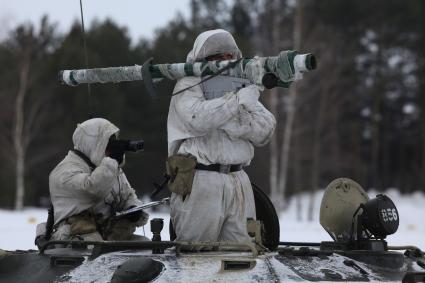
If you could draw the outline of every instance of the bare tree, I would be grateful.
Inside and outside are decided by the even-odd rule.
[[[278,138],[278,126],[274,135],[272,136],[269,147],[270,149],[270,190],[271,198],[275,206],[278,210],[282,209],[283,205],[283,199],[280,191],[278,185],[278,174],[279,166],[278,159],[279,155]],[[273,1],[272,5],[272,28],[270,50],[272,52],[278,52],[279,50],[280,29],[279,29],[281,20],[278,11],[280,11],[280,5],[279,1]],[[270,92],[269,104],[270,110],[276,118],[278,115],[278,108],[280,97],[279,91],[276,87]]]
[[[272,112],[278,121],[275,133],[272,137],[269,146],[270,170],[269,174],[270,192],[271,198],[277,210],[285,209],[287,205],[285,198],[289,167],[289,156],[295,112],[295,99],[297,90],[295,84],[289,89],[289,95],[284,95],[281,89],[276,88],[271,91],[267,101],[269,110]],[[295,27],[292,34],[297,38],[287,37],[288,29],[283,22],[290,19],[291,15],[292,7],[285,2],[278,0],[267,2],[260,21],[263,26],[257,38],[263,43],[268,42],[265,52],[269,54],[275,54],[282,50],[282,47],[292,45],[296,49],[300,48],[301,28],[302,13],[296,8],[297,13]],[[282,128],[279,121],[283,118],[286,119]],[[283,103],[285,107],[284,111],[281,111],[280,106]],[[293,45],[294,40],[299,43]],[[281,12],[286,10],[286,14]],[[283,140],[281,145],[280,141]]]
[[[23,207],[25,191],[25,165],[26,151],[28,143],[24,134],[24,100],[27,92],[29,81],[29,73],[31,61],[32,45],[32,30],[30,30],[27,36],[23,51],[22,49],[21,61],[19,65],[19,88],[16,96],[15,109],[15,117],[13,141],[16,157],[15,167],[16,169],[15,175],[16,187],[15,210],[21,210]]]
[[[327,81],[323,91],[320,92],[323,94],[318,97],[319,101],[317,118],[315,119],[313,144],[312,157],[311,176],[310,191],[309,206],[308,204],[307,219],[310,221],[314,220],[315,198],[316,192],[318,188],[321,169],[320,163],[321,163],[322,140],[321,135],[325,118],[325,113],[327,108],[328,98],[328,94],[331,88],[331,82]],[[332,74],[329,74],[329,77],[333,79]]]
[[[380,143],[381,137],[381,123],[382,115],[381,111],[382,97],[382,93],[383,91],[381,87],[382,81],[381,67],[382,65],[382,51],[379,47],[376,56],[377,64],[375,72],[374,90],[373,94],[372,117],[372,149],[371,147],[372,184],[373,188],[378,189],[382,189],[379,166],[381,145]]]
[[[281,197],[285,195],[287,183],[288,183],[289,161],[290,151],[291,147],[291,143],[294,121],[296,110],[296,102],[298,91],[296,83],[293,84],[289,91],[289,95],[286,97],[285,102],[286,118],[284,127],[283,138],[282,144],[280,152],[280,166],[279,179],[278,186]],[[293,33],[293,37],[294,43],[293,45],[295,50],[299,50],[301,46],[303,15],[303,0],[296,1],[296,7]]]
[[[282,203],[283,199],[281,194],[278,188],[278,172],[279,168],[278,159],[279,156],[278,151],[279,150],[278,143],[278,134],[277,136],[278,129],[276,129],[276,133],[272,136],[269,146],[270,152],[270,173],[269,177],[270,187],[270,192],[271,198],[276,208],[279,209],[282,207]],[[277,115],[278,96],[279,94],[277,90],[273,89],[270,96],[269,101],[269,106],[270,110],[276,117]]]
[[[49,84],[34,84],[35,81],[42,82],[43,69],[52,43],[53,27],[49,25],[46,17],[43,17],[39,33],[36,34],[32,25],[27,25],[19,26],[13,33],[7,44],[10,51],[15,60],[15,66],[12,66],[11,73],[16,72],[18,77],[17,82],[17,90],[14,85],[5,91],[9,96],[15,98],[13,102],[14,106],[12,125],[0,125],[5,132],[10,131],[11,133],[10,137],[7,135],[0,140],[1,145],[9,146],[9,154],[4,155],[11,159],[15,169],[15,183],[16,190],[14,206],[15,210],[20,210],[24,207],[25,191],[25,183],[26,169],[49,158],[55,149],[52,147],[48,150],[41,152],[42,157],[34,155],[29,161],[28,154],[28,147],[41,132],[42,127],[47,121],[48,112],[44,110],[53,93],[49,88]],[[12,103],[10,98],[8,103]],[[34,94],[29,96],[30,92]]]

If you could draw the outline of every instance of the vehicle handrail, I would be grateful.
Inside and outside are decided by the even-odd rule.
[[[320,247],[321,243],[313,242],[279,242],[279,246],[301,246]]]
[[[45,251],[49,246],[56,245],[86,246],[90,245],[97,246],[107,247],[128,248],[151,249],[154,248],[167,248],[177,246],[178,244],[177,242],[165,241],[92,241],[70,240],[51,240],[40,246],[39,253],[43,255]]]
[[[199,242],[181,241],[177,241],[178,245],[176,247],[176,253],[179,254],[182,248],[194,248],[215,247],[222,247],[235,248],[238,250],[237,251],[249,249],[251,252],[253,257],[257,257],[259,253],[254,243],[249,241],[243,242]]]
[[[178,256],[183,248],[192,249],[207,247],[222,247],[235,248],[239,251],[248,249],[254,257],[258,256],[258,251],[255,244],[249,241],[245,242],[199,242],[177,241],[92,241],[70,240],[51,240],[40,246],[39,253],[44,254],[47,248],[53,245],[70,245],[74,247],[86,247],[90,245],[94,246],[91,258],[95,258],[101,254],[105,253],[105,247],[108,252],[122,250],[123,248],[148,250],[158,248],[162,249],[176,247],[176,253]]]

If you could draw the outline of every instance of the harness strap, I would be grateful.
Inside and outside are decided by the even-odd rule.
[[[83,159],[90,168],[93,171],[97,166],[91,162],[91,161],[85,154],[78,150],[74,149],[70,150],[73,152],[82,159]]]

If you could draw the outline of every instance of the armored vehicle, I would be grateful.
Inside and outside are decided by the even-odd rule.
[[[385,240],[386,236],[396,232],[399,222],[399,215],[396,207],[388,196],[382,195],[370,198],[360,185],[350,179],[340,178],[330,183],[326,189],[321,205],[320,216],[320,223],[334,241],[312,243],[292,242],[279,242],[279,222],[276,212],[267,196],[254,184],[254,190],[257,212],[257,220],[249,219],[247,229],[253,241],[244,243],[214,242],[177,242],[170,224],[170,240],[164,241],[161,238],[163,219],[151,219],[151,229],[154,236],[151,242],[117,241],[86,242],[82,241],[47,241],[39,247],[39,251],[9,251],[0,253],[0,282],[211,282],[401,282],[425,282],[425,257],[421,250],[413,246],[391,246]]]

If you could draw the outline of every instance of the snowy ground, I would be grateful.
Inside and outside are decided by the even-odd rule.
[[[400,217],[400,225],[397,232],[387,238],[390,245],[415,245],[425,251],[425,194],[421,193],[416,193],[412,195],[400,195],[396,190],[391,190],[386,192],[395,203],[399,211]],[[0,249],[8,250],[23,249],[35,249],[34,240],[36,223],[45,221],[47,214],[46,209],[28,208],[21,212],[17,212],[5,210],[0,210]],[[318,222],[320,203],[323,192],[316,194],[315,211],[316,211],[314,221],[306,221],[306,210],[308,202],[308,195],[301,195],[300,199],[303,206],[302,217],[301,221],[297,220],[296,208],[294,198],[290,203],[289,208],[285,211],[280,213],[280,225],[281,241],[305,241],[316,242],[331,239]],[[168,229],[168,213],[148,211],[151,215],[151,219],[157,217],[164,218],[165,225],[162,235],[162,239],[169,240]],[[148,224],[144,229],[140,228],[136,231],[139,234],[153,237]],[[375,195],[369,192],[370,197]]]

